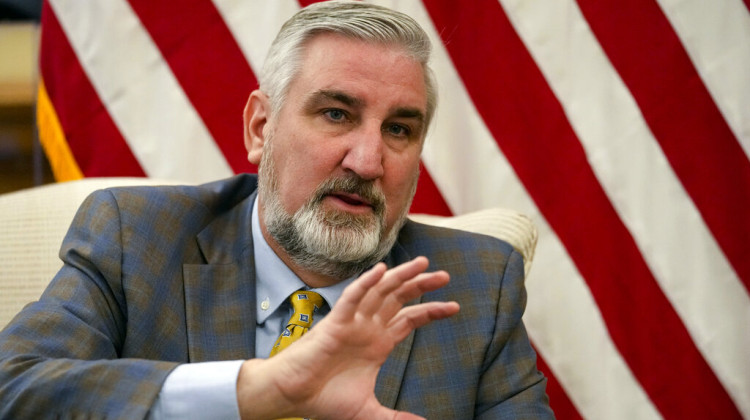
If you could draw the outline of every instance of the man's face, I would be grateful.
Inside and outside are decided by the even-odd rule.
[[[423,70],[420,64],[404,54],[403,49],[351,40],[340,36],[326,34],[315,37],[307,44],[300,72],[290,85],[284,104],[276,115],[269,117],[263,128],[266,143],[273,142],[272,150],[262,150],[263,163],[272,173],[273,182],[270,187],[276,205],[288,215],[294,215],[308,206],[332,223],[341,226],[342,231],[356,224],[357,229],[373,230],[377,242],[394,235],[408,209],[413,195],[425,127],[426,95]],[[257,147],[250,147],[250,160],[258,160]],[[261,217],[265,218],[263,207],[270,197],[261,196]],[[336,185],[340,180],[347,180],[351,186]],[[321,190],[325,184],[334,187]]]

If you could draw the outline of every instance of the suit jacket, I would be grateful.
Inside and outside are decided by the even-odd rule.
[[[89,418],[145,418],[167,375],[179,363],[253,358],[255,354],[255,272],[250,215],[257,182],[254,176],[243,175],[202,186],[116,188],[95,192],[82,204],[59,251],[64,265],[38,301],[27,306],[0,334],[0,418],[84,417]],[[545,392],[546,380],[536,367],[536,356],[530,345],[521,318],[525,305],[522,257],[507,244],[489,237],[407,222],[404,227],[386,261],[392,267],[421,254],[430,258],[431,269],[444,269],[451,274],[451,283],[443,289],[424,295],[423,300],[456,300],[462,305],[459,315],[420,328],[397,346],[381,369],[375,393],[384,405],[419,414],[431,419],[552,418]]]

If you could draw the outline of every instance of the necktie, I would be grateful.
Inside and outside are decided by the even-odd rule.
[[[306,333],[312,324],[313,320],[313,313],[318,309],[322,307],[323,299],[319,294],[311,291],[306,291],[300,290],[293,293],[289,298],[294,311],[286,327],[274,344],[269,357],[273,356],[287,347]]]

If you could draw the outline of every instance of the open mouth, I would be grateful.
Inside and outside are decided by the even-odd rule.
[[[371,202],[356,194],[351,193],[339,192],[335,192],[327,195],[330,198],[339,205],[348,209],[352,208],[360,211],[373,209]]]
[[[327,180],[319,186],[315,194],[316,202],[324,205],[327,209],[336,213],[347,213],[351,215],[368,216],[374,215],[383,219],[385,212],[385,195],[376,187],[372,181],[365,181],[353,176],[343,178],[332,178]]]
[[[330,195],[348,204],[358,206],[368,206],[372,207],[371,203],[367,200],[363,198],[356,194],[338,192]]]

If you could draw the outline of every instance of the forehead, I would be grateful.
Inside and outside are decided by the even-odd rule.
[[[394,106],[416,108],[426,112],[426,95],[425,76],[423,66],[409,55],[402,46],[364,41],[333,34],[320,34],[307,41],[302,54],[300,70],[290,85],[289,96],[300,95],[304,97],[323,90],[332,90],[344,92],[367,103],[372,101],[387,102]]]

